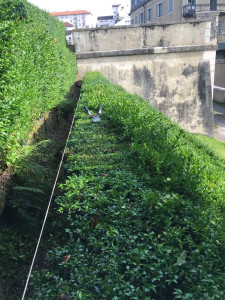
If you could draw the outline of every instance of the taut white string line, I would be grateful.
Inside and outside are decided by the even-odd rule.
[[[22,299],[23,300],[25,299],[25,297],[28,287],[29,282],[33,268],[37,253],[40,243],[44,229],[45,225],[48,215],[50,208],[50,207],[55,190],[59,175],[62,165],[66,150],[68,142],[69,139],[71,134],[75,118],[76,114],[76,109],[75,111],[70,129],[67,139],[65,147],[63,153],[62,158],[60,162],[54,185],[52,191],[49,202],[46,212],[45,216],[41,230],[37,244],[33,258],[30,268],[26,283],[23,294]],[[79,98],[78,103],[80,99],[81,98]]]

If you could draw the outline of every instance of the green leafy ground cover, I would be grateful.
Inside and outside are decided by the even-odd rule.
[[[215,138],[201,135],[195,135],[197,139],[201,141],[201,142],[205,144],[212,149],[215,153],[220,159],[225,160],[225,143]]]
[[[47,13],[30,4],[25,0],[0,0],[0,167],[3,167],[14,162],[21,148],[26,142],[28,134],[34,127],[38,119],[39,119],[60,103],[65,100],[65,96],[76,79],[76,66],[75,57],[66,46],[65,33],[65,29],[64,24],[57,19],[52,17]]]
[[[51,237],[52,248],[48,251],[42,271],[36,271],[33,275],[29,299],[54,299],[63,294],[69,299],[221,299],[225,296],[224,225],[224,162],[216,157],[211,150],[146,103],[143,99],[125,92],[121,87],[112,85],[99,73],[90,73],[85,76],[82,88],[82,97],[77,108],[76,121],[68,147],[68,157],[65,167],[68,175],[65,183],[61,185],[62,195],[56,199],[58,216],[54,223],[54,233]],[[88,105],[89,109],[96,112],[100,103],[103,103],[103,117],[100,123],[93,124],[84,110],[84,105]]]

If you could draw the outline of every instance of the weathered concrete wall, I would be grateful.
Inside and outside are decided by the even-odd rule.
[[[92,58],[83,60],[78,59],[79,73],[82,78],[87,71],[101,71],[113,84],[119,84],[131,93],[135,93],[141,96],[147,100],[154,106],[164,113],[174,121],[180,124],[180,126],[192,132],[196,132],[211,135],[213,135],[213,117],[211,91],[211,85],[209,73],[204,74],[205,71],[209,72],[209,61],[207,70],[203,70],[199,64],[202,58],[199,52],[193,52],[188,54],[184,53],[177,55],[177,53],[150,55],[141,55],[109,57],[104,57],[100,59]],[[203,90],[200,98],[199,90],[203,83],[202,76],[208,77],[207,88],[203,85]]]
[[[132,27],[89,30],[83,30],[74,33],[74,39],[77,46],[77,59],[79,76],[82,78],[87,71],[101,71],[113,84],[119,84],[131,93],[135,93],[143,97],[173,120],[178,123],[184,128],[192,132],[213,135],[212,84],[214,80],[215,59],[217,43],[214,33],[214,29],[211,22],[195,22],[197,23],[152,26]]]
[[[197,45],[205,45],[216,44],[217,42],[216,28],[212,26],[211,20],[207,22],[197,22],[174,24],[152,25],[131,26],[102,28],[86,29],[75,30],[73,33],[73,42],[75,46],[75,52],[80,53],[96,51],[107,51],[118,50],[137,49],[157,47],[179,46],[186,45],[190,46]]]

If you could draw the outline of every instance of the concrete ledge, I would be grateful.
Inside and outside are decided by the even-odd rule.
[[[102,51],[97,51],[80,53],[76,53],[77,60],[78,59],[97,58],[102,57],[106,57],[125,56],[138,55],[155,54],[176,53],[186,52],[207,51],[216,51],[217,49],[217,45],[200,45],[188,46],[184,45],[186,46],[182,46],[160,47],[149,48],[135,49],[122,50]]]
[[[225,103],[225,88],[220,87],[216,86],[214,86],[214,93],[213,98],[215,99],[212,99],[216,102],[221,103]]]
[[[166,27],[170,26],[174,26],[175,23],[174,22],[166,22],[162,23],[154,22],[150,22],[152,23],[136,24],[132,25],[128,25],[112,26],[103,27],[85,28],[73,29],[72,32],[76,32],[95,31],[106,31],[110,29],[114,30],[128,28],[134,28],[132,29],[139,28],[149,28],[153,30],[156,28],[154,27],[161,27],[165,29]],[[192,20],[188,22],[190,24],[194,26],[201,24],[203,22],[211,22],[213,18],[209,17],[204,17],[204,20]],[[180,21],[175,24],[179,25],[184,25],[185,23]]]

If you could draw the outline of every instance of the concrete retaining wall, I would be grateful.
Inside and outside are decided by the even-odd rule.
[[[80,53],[98,51],[126,50],[131,49],[139,49],[157,47],[164,47],[188,45],[190,46],[201,45],[209,45],[217,43],[216,34],[216,28],[213,26],[211,21],[205,22],[201,22],[197,22],[174,24],[152,25],[131,26],[115,27],[87,29],[81,29],[73,31],[73,43],[75,46],[75,52]]]
[[[87,71],[101,71],[112,83],[122,85],[127,91],[140,95],[165,114],[184,128],[192,132],[213,135],[212,84],[214,80],[215,62],[217,43],[215,36],[215,29],[212,22],[194,22],[196,23],[174,24],[151,26],[135,26],[119,28],[97,29],[75,31],[73,36],[76,49],[79,76],[82,78]]]

